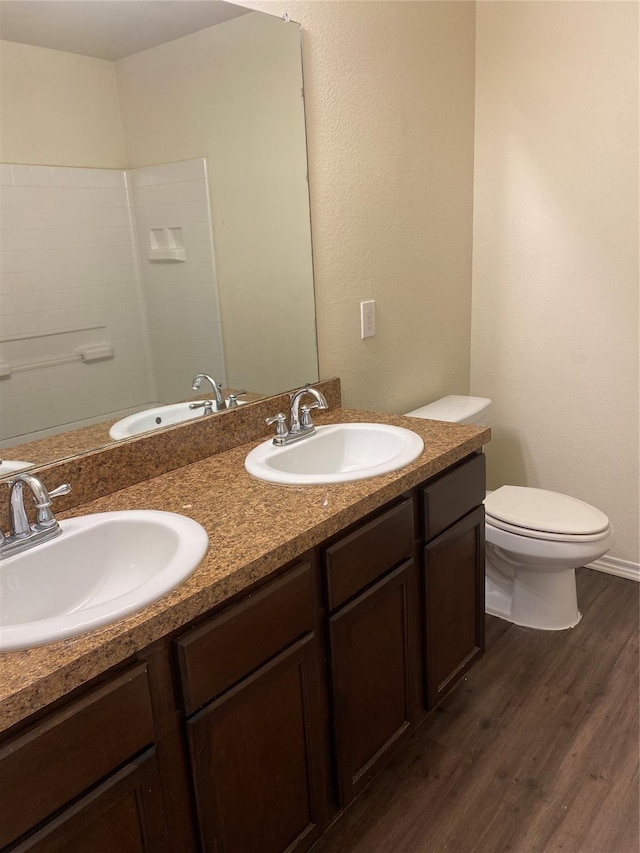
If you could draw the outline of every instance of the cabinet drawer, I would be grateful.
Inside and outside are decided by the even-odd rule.
[[[108,774],[136,753],[153,742],[155,735],[147,677],[146,665],[141,664],[52,714],[37,725],[0,748],[0,847],[10,842]]]
[[[413,556],[414,548],[414,520],[413,499],[408,498],[325,549],[324,558],[329,609],[333,610],[399,563]]]
[[[451,470],[434,480],[422,489],[422,510],[424,529],[424,539],[428,541],[437,536],[456,521],[481,504],[485,497],[486,485],[486,463],[484,454],[478,454],[460,463]]]
[[[178,657],[186,713],[190,714],[237,682],[294,640],[313,629],[314,598],[311,565],[305,562],[237,604],[230,607],[201,626],[191,631],[177,642]]]

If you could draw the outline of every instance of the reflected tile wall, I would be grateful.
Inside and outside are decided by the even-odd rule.
[[[201,158],[177,163],[135,169],[128,172],[140,250],[141,276],[145,292],[159,399],[168,402],[189,396],[192,378],[199,372],[208,373],[225,386],[226,378],[220,311],[216,281],[209,195],[205,160]],[[169,228],[182,238],[185,260],[158,260],[153,258],[151,231],[159,233],[164,238]]]
[[[205,371],[226,385],[221,319],[216,282],[208,185],[204,158],[177,163],[125,171],[0,164],[0,341],[37,335],[40,348],[50,340],[52,365],[22,370],[15,363],[10,377],[0,378],[0,447],[12,445],[14,437],[35,438],[54,432],[60,424],[72,428],[125,414],[146,405],[188,397],[193,375]],[[114,358],[89,364],[80,362],[58,363],[65,330],[96,329],[96,342],[106,339],[113,347]],[[177,228],[184,242],[185,262],[160,262],[148,259],[149,233],[150,229]],[[0,343],[0,360],[9,363],[6,344]]]
[[[93,328],[113,346],[114,358],[103,361],[58,363],[60,352],[52,352],[56,365],[21,370],[17,364],[9,377],[0,378],[0,439],[6,445],[13,436],[45,434],[59,424],[77,425],[92,422],[157,399],[139,270],[138,254],[125,175],[123,171],[1,164],[0,175],[0,341],[28,336],[60,342],[59,331]]]

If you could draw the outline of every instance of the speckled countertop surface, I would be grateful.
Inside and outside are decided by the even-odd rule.
[[[74,508],[68,516],[126,509],[155,509],[182,513],[203,524],[209,535],[209,549],[199,567],[182,585],[149,607],[114,624],[79,637],[34,649],[0,654],[0,732],[207,611],[261,579],[355,521],[488,443],[489,429],[341,409],[334,409],[317,422],[380,422],[409,427],[422,436],[426,446],[418,460],[396,472],[363,481],[325,487],[285,487],[259,482],[244,471],[244,459],[248,451],[261,441],[253,441]]]

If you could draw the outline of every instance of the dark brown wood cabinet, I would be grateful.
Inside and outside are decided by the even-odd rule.
[[[274,853],[306,851],[319,836],[327,820],[323,755],[325,750],[321,701],[318,644],[314,628],[317,611],[311,562],[302,562],[240,603],[232,606],[177,641],[186,711],[205,705],[186,720],[200,836],[203,850],[218,853]]]
[[[51,851],[60,849],[96,851],[121,848],[97,845],[96,839],[104,832],[106,840],[131,839],[129,850],[168,851],[162,793],[153,749],[147,749],[156,739],[146,665],[138,664],[89,691],[84,695],[40,720],[0,748],[0,849]],[[37,825],[40,829],[36,834],[28,835]]]
[[[348,804],[367,783],[410,723],[415,710],[416,648],[416,544],[414,502],[412,495],[362,523],[323,549],[323,563],[328,614],[329,672],[335,773],[340,807]]]
[[[412,701],[411,696],[413,649],[411,625],[413,560],[408,560],[330,617],[329,628],[335,757],[340,806],[348,804],[367,783],[410,723]]]
[[[10,850],[19,853],[124,853],[171,853],[165,826],[160,780],[154,749],[132,761],[25,839]]]
[[[309,849],[339,812],[360,792],[409,729],[460,680],[484,649],[484,456],[475,453],[304,555],[257,587],[142,652],[50,710],[20,724],[0,740],[0,850],[45,853],[296,853]]]
[[[447,692],[454,687],[484,651],[484,532],[485,458],[480,454],[465,461],[422,489],[423,527],[426,543],[423,550],[424,627],[423,640],[425,667],[425,699],[428,710],[433,709]]]
[[[319,735],[314,636],[308,636],[285,650],[231,690],[196,714],[187,724],[203,850],[219,853],[277,853],[307,850],[320,835],[324,822],[323,781],[319,773],[322,741]]]

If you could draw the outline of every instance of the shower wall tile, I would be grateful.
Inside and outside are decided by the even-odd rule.
[[[44,433],[58,424],[75,425],[102,418],[156,399],[144,303],[139,274],[138,251],[124,171],[4,164],[0,165],[0,248],[0,341],[21,336],[37,336],[45,341],[54,340],[53,334],[80,328],[97,327],[96,336],[112,344],[115,358],[96,363],[69,362],[19,371],[19,364],[9,378],[0,379],[0,441],[6,446],[15,435],[35,436],[32,432],[36,414]]]
[[[128,174],[138,235],[142,276],[148,310],[149,327],[156,369],[158,397],[162,401],[171,401],[189,396],[192,379],[199,372],[206,372],[225,385],[226,376],[219,302],[216,282],[209,194],[205,159],[194,160],[131,170]],[[150,243],[149,232],[153,228],[181,228],[186,257],[184,262],[150,261],[147,255]]]
[[[0,340],[25,336],[45,337],[71,329],[95,327],[114,347],[114,359],[90,364],[75,362],[14,372],[9,379],[0,379],[0,447],[12,444],[12,436],[38,437],[54,430],[56,425],[77,426],[124,413],[139,406],[188,396],[194,373],[207,372],[226,383],[221,321],[216,284],[210,208],[205,160],[199,159],[172,164],[124,171],[0,163]],[[151,227],[181,227],[187,257],[185,263],[152,263],[146,258]],[[42,424],[42,430],[32,433],[35,419]]]

